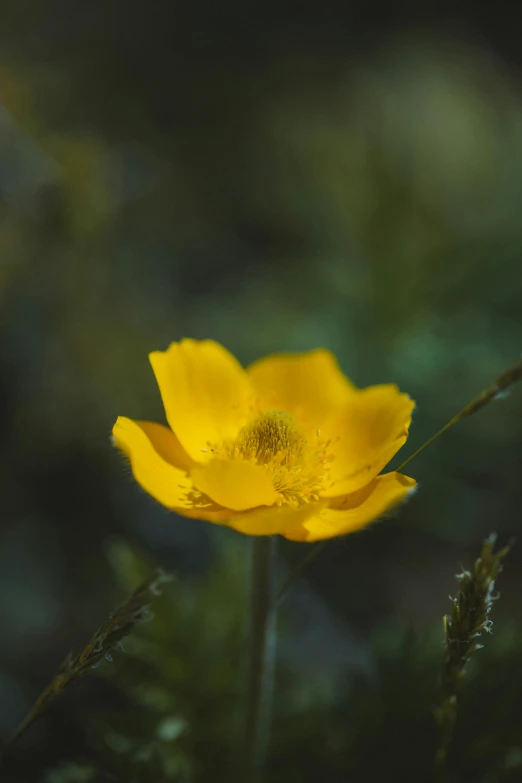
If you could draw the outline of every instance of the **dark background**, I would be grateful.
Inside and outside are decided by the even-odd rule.
[[[181,579],[161,622],[175,624],[184,643],[182,722],[205,693],[190,688],[226,649],[228,623],[241,637],[241,623],[229,606],[242,592],[247,541],[231,531],[167,514],[134,485],[108,439],[117,414],[163,421],[163,411],[146,354],[184,336],[219,339],[245,363],[271,352],[329,347],[358,386],[395,381],[418,402],[403,458],[521,355],[522,139],[521,11],[518,4],[426,3],[265,4],[250,2],[49,2],[6,0],[0,17],[0,736],[13,730],[71,647],[77,650],[149,563],[171,568]],[[282,715],[288,728],[274,770],[292,769],[296,780],[313,780],[319,769],[331,780],[370,780],[372,774],[402,775],[396,738],[383,750],[395,706],[406,698],[380,689],[353,702],[352,749],[338,769],[310,748],[310,737],[335,749],[338,683],[374,677],[381,651],[414,672],[397,651],[410,638],[425,639],[435,668],[443,656],[441,623],[460,563],[471,563],[484,536],[495,530],[503,541],[520,532],[522,388],[512,394],[455,428],[410,466],[421,490],[401,512],[357,536],[333,542],[296,585],[283,613],[280,656]],[[135,714],[136,693],[120,693],[119,685],[140,679],[123,655],[57,703],[6,763],[0,779],[15,783],[81,781],[74,770],[51,772],[64,761],[93,762],[125,782],[134,778],[104,759],[102,711]],[[503,576],[492,647],[499,688],[515,688],[501,662],[518,656],[522,553],[516,546]],[[220,745],[213,728],[223,707],[206,703],[207,723],[198,711],[184,735],[201,738],[181,750],[202,780],[201,747]],[[495,764],[521,772],[522,741],[515,736],[504,743]],[[191,669],[192,643],[208,625],[218,629]],[[307,548],[283,542],[280,569],[301,559]],[[148,774],[148,782],[183,778],[163,770]],[[403,708],[411,750],[415,718]],[[174,615],[179,602],[193,602],[193,614]],[[171,715],[174,706],[153,704],[157,714]],[[429,724],[432,697],[427,694],[424,713]],[[324,729],[325,709],[334,729]],[[382,770],[374,753],[380,741]]]

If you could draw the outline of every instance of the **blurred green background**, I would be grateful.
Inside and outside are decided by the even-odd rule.
[[[168,514],[137,488],[108,440],[116,415],[163,421],[163,410],[146,354],[184,336],[218,339],[245,363],[267,353],[328,346],[357,385],[395,381],[418,402],[404,458],[519,356],[522,345],[522,87],[518,4],[508,12],[472,4],[326,3],[308,7],[253,3],[163,2],[5,0],[0,18],[0,736],[14,729],[70,648],[77,649],[149,566],[159,563],[179,576],[149,627],[101,672],[66,696],[28,733],[0,774],[1,783],[63,783],[87,780],[155,781],[228,779],[238,696],[247,541],[231,531]],[[361,534],[332,543],[296,584],[283,609],[272,780],[428,780],[433,740],[431,712],[443,650],[441,622],[460,562],[469,564],[492,529],[504,540],[520,531],[522,388],[457,427],[410,466],[422,488],[403,510]],[[522,553],[516,546],[502,580],[494,634],[468,697],[465,750],[454,759],[454,780],[522,780],[520,597]],[[307,547],[282,542],[280,574],[304,555]]]

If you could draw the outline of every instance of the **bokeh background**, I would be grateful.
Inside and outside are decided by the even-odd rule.
[[[231,531],[168,514],[137,488],[108,438],[117,414],[163,421],[163,410],[146,354],[184,336],[219,339],[245,363],[267,353],[328,346],[357,385],[395,381],[418,402],[404,458],[519,356],[522,345],[522,92],[519,7],[468,3],[322,3],[308,6],[242,2],[4,1],[0,17],[0,736],[10,733],[71,648],[77,649],[142,575],[158,563],[178,575],[158,606],[156,619],[93,677],[62,698],[26,736],[0,772],[2,782],[229,780],[234,752],[234,716],[239,700],[247,541]],[[438,671],[442,660],[442,621],[460,564],[470,564],[493,529],[503,541],[519,533],[522,502],[522,388],[455,428],[410,466],[422,488],[404,510],[367,531],[331,544],[296,583],[282,610],[272,780],[429,780]],[[503,575],[493,637],[470,676],[451,780],[522,780],[522,643],[520,627],[522,549],[516,545]],[[305,546],[282,542],[279,567],[281,576],[305,554]]]

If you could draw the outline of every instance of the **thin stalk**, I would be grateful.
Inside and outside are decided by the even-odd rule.
[[[491,386],[485,389],[472,399],[469,403],[423,444],[397,468],[395,472],[400,472],[422,452],[443,434],[460,421],[474,414],[498,397],[511,385],[522,379],[522,359],[506,370]],[[280,587],[277,593],[277,599],[280,600],[287,592],[293,579],[303,571],[305,567],[321,553],[330,539],[315,544],[307,554],[294,568],[289,576]]]
[[[71,654],[67,656],[56,675],[39,696],[29,713],[11,735],[0,746],[0,759],[9,752],[22,734],[38,719],[44,714],[54,700],[58,696],[74,682],[92,672],[104,658],[110,658],[111,651],[121,644],[122,639],[134,630],[137,625],[151,618],[150,605],[154,597],[161,594],[160,585],[173,578],[159,569],[146,582],[136,589],[126,601],[114,611],[103,625],[96,631],[80,654],[75,657]]]
[[[315,559],[327,545],[331,540],[327,539],[319,541],[314,547],[310,547],[308,554],[300,561],[297,564],[279,586],[277,591],[276,598],[277,603],[281,602],[285,597],[292,584],[309,563]]]
[[[266,765],[269,742],[276,642],[276,613],[274,607],[274,568],[276,545],[276,537],[251,537],[250,602],[250,625],[246,701],[245,748],[246,780],[250,783],[260,783]]]
[[[459,590],[452,602],[452,613],[444,617],[445,647],[445,655],[442,680],[441,701],[435,712],[440,734],[440,742],[435,759],[436,779],[442,783],[446,778],[446,762],[453,736],[457,715],[460,684],[469,662],[478,650],[484,646],[476,640],[482,635],[490,633],[492,624],[490,614],[494,601],[499,597],[494,592],[496,579],[503,568],[503,560],[509,551],[510,545],[495,551],[496,535],[492,534],[483,544],[481,554],[469,571],[464,569],[456,577],[459,583]]]
[[[462,420],[474,414],[502,394],[504,390],[517,381],[522,379],[522,358],[501,375],[494,384],[484,390],[470,401],[464,408],[451,419],[437,432],[424,443],[397,468],[397,472],[401,472],[405,467],[423,451],[449,429]]]

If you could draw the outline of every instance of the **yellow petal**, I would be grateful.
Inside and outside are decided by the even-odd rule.
[[[336,456],[330,468],[329,479],[333,484],[321,493],[321,497],[333,497],[356,491],[370,482],[385,466],[406,441],[414,403],[406,394],[401,393],[396,385],[378,385],[358,391],[347,406],[327,423],[322,435],[332,438],[332,443],[328,450]]]
[[[144,490],[164,506],[171,509],[178,507],[191,507],[192,503],[185,495],[193,489],[192,482],[185,471],[174,463],[179,463],[180,450],[178,442],[174,435],[165,427],[148,422],[140,422],[119,416],[113,428],[113,436],[115,445],[124,452],[129,459],[134,477]]]
[[[245,512],[236,512],[216,506],[200,507],[196,509],[185,509],[179,508],[174,510],[182,516],[204,520],[229,527],[243,534],[256,536],[273,535],[285,535],[286,531],[298,529],[303,530],[302,523],[316,514],[324,507],[324,503],[318,502],[294,508],[286,505],[280,507],[275,505],[256,508]]]
[[[229,527],[231,518],[237,513],[230,510],[222,508],[216,504],[210,503],[196,506],[192,509],[182,508],[171,509],[181,516],[185,517],[214,523]]]
[[[322,503],[316,503],[294,508],[287,506],[274,506],[257,509],[244,514],[238,514],[230,517],[229,526],[241,533],[254,536],[273,535],[285,535],[286,531],[293,530],[297,528],[302,529],[303,523],[319,511],[322,507]]]
[[[330,415],[332,410],[345,405],[355,393],[355,388],[341,371],[333,354],[323,348],[305,353],[272,355],[259,360],[247,368],[253,387],[270,407],[295,414],[303,421],[313,426],[318,426]]]
[[[247,419],[252,398],[252,391],[246,372],[232,355],[218,343],[209,340],[201,341],[187,339],[177,343],[172,343],[166,352],[155,351],[149,356],[160,390],[168,421],[183,447],[194,460],[204,462],[213,455],[207,450],[209,443],[214,444],[226,439],[234,438]]]
[[[154,422],[142,421],[135,421],[134,423],[138,425],[153,444],[155,450],[165,461],[182,470],[187,471],[194,465],[194,462],[185,451],[181,445],[176,435],[168,427]]]
[[[284,533],[285,537],[291,540],[312,542],[317,540],[330,538],[347,534],[363,528],[392,508],[405,500],[410,493],[416,488],[416,480],[395,472],[376,477],[368,486],[356,492],[340,498],[336,498],[331,501],[330,507],[321,509],[317,514],[306,520],[299,526]]]
[[[242,511],[260,506],[269,506],[276,502],[278,497],[268,473],[263,467],[246,461],[229,461],[217,458],[204,465],[199,465],[194,467],[191,472],[191,476],[197,488],[221,506],[236,511]]]

